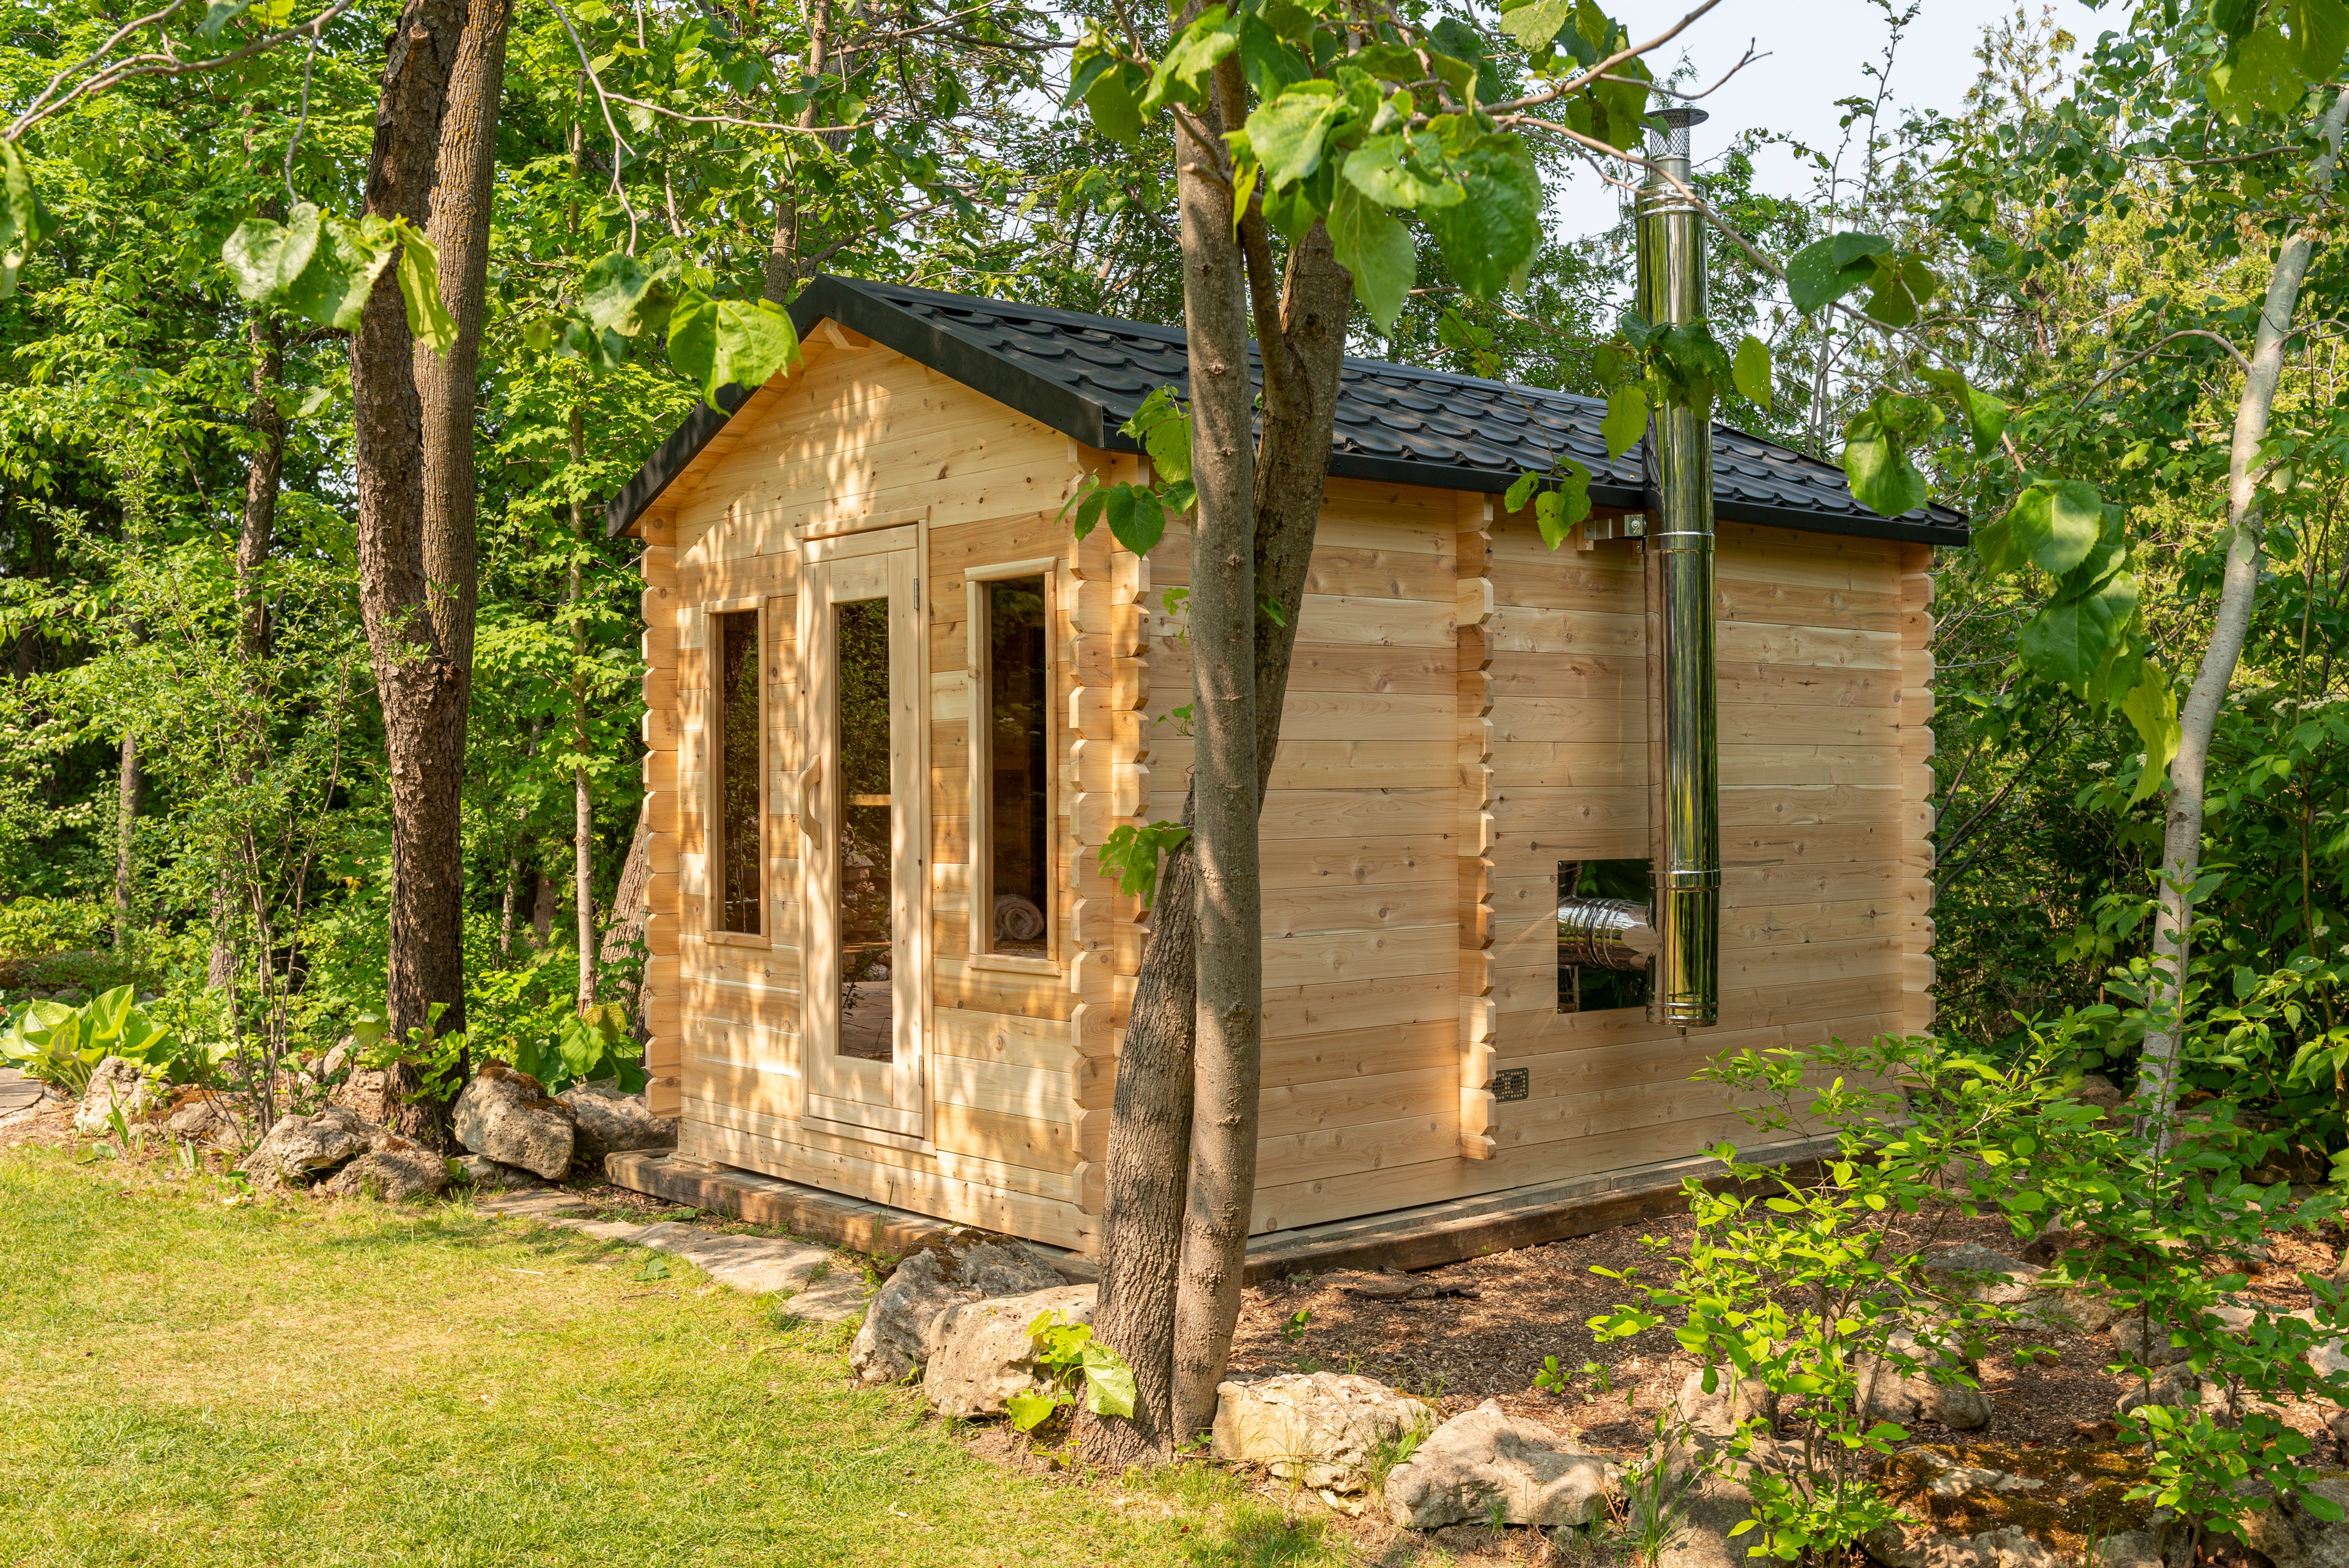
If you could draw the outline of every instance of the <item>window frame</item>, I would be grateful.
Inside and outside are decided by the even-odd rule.
[[[1046,612],[1046,819],[1048,841],[1060,814],[1065,727],[1061,707],[1061,637],[1060,559],[1040,557],[967,567],[965,637],[969,695],[967,748],[968,781],[968,902],[967,961],[972,967],[1019,973],[1057,975],[1061,972],[1062,921],[1058,875],[1059,844],[1050,843],[1047,863],[1044,957],[995,950],[992,919],[982,915],[992,909],[992,750],[990,671],[987,656],[990,584],[1019,578],[1041,577]]]
[[[769,711],[769,612],[764,596],[749,596],[704,605],[704,649],[709,674],[704,754],[706,777],[703,791],[706,826],[703,834],[704,940],[712,943],[765,949],[772,946],[773,900],[770,859],[769,752],[773,734]],[[726,842],[724,742],[729,715],[725,694],[721,616],[752,614],[758,669],[754,721],[758,726],[757,805],[754,816],[759,873],[758,930],[734,930],[726,926]]]

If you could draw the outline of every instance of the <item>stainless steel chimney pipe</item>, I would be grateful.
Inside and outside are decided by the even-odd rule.
[[[1718,1019],[1720,892],[1716,670],[1713,612],[1713,496],[1710,418],[1684,408],[1652,407],[1645,455],[1647,524],[1643,545],[1647,631],[1649,818],[1658,949],[1652,964],[1649,1012],[1651,1022],[1685,1027],[1713,1026]],[[1651,171],[1636,199],[1637,308],[1651,324],[1687,323],[1705,314],[1702,217],[1680,187],[1690,180],[1690,128],[1706,118],[1702,110],[1672,107],[1657,115],[1667,129],[1651,134]]]

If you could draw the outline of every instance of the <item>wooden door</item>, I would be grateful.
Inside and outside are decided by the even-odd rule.
[[[923,1050],[928,971],[924,921],[927,839],[926,778],[916,529],[908,526],[812,544],[800,610],[809,773],[802,782],[804,855],[806,1116],[864,1131],[916,1137],[925,1135]]]

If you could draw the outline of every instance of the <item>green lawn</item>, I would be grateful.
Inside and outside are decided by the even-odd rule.
[[[1013,1476],[973,1456],[905,1390],[850,1391],[845,1377],[846,1328],[792,1327],[764,1303],[712,1287],[680,1262],[667,1280],[640,1280],[647,1253],[483,1219],[456,1205],[401,1211],[367,1203],[224,1207],[209,1181],[184,1188],[46,1150],[0,1149],[0,1562],[25,1565],[653,1564],[1336,1564],[1352,1558],[1342,1539],[1195,1468],[1185,1486],[1059,1486]]]

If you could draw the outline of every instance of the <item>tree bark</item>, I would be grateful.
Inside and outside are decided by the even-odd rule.
[[[762,297],[771,303],[787,304],[798,282],[801,216],[795,175],[779,194],[777,218],[764,265]],[[829,59],[831,0],[811,0],[807,13],[809,38],[804,74],[812,79],[821,77]],[[816,125],[816,109],[812,95],[796,121],[803,130]]]
[[[462,931],[460,794],[464,681],[460,649],[450,648],[435,607],[447,608],[447,597],[433,595],[425,526],[427,487],[415,348],[393,268],[386,268],[371,293],[351,342],[360,601],[385,726],[392,799],[393,886],[390,915],[388,1012],[393,1040],[432,1029],[434,1004],[446,1005],[440,1028],[462,1027]],[[465,22],[463,0],[408,0],[391,39],[380,92],[364,200],[368,213],[426,223],[441,125]],[[402,1064],[387,1074],[386,1091],[402,1131],[440,1142],[441,1116],[410,1099],[419,1084],[414,1068]]]
[[[570,507],[574,550],[567,575],[566,599],[570,610],[574,667],[573,673],[575,898],[576,939],[579,950],[576,1005],[583,1014],[596,1001],[596,951],[593,896],[593,801],[587,768],[587,692],[585,671],[589,649],[585,621],[583,557],[588,545],[584,504],[574,497]],[[569,414],[569,455],[574,472],[584,466],[585,456],[583,406],[575,402]]]
[[[2154,967],[2147,1003],[2168,1025],[2146,1033],[2137,1098],[2139,1131],[2167,1149],[2176,1116],[2193,905],[2205,812],[2205,779],[2211,740],[2248,633],[2264,538],[2260,488],[2267,474],[2259,462],[2286,356],[2286,343],[2321,221],[2307,218],[2282,241],[2260,315],[2232,432],[2228,493],[2229,544],[2217,614],[2197,675],[2179,712],[2180,739],[2168,773],[2168,806],[2153,946]],[[2349,89],[2338,90],[2319,121],[2325,146],[2311,169],[2320,204],[2333,182],[2349,103]]]
[[[1193,858],[1187,848],[1168,857],[1119,1057],[1104,1186],[1105,1211],[1096,1332],[1134,1366],[1137,1386],[1136,1419],[1081,1417],[1089,1460],[1113,1469],[1165,1457],[1175,1444],[1172,1396],[1174,1309],[1194,1093],[1194,991],[1196,938]],[[1241,228],[1259,349],[1265,359],[1264,423],[1255,465],[1255,590],[1282,612],[1254,618],[1257,801],[1270,777],[1312,544],[1325,483],[1351,293],[1350,274],[1335,263],[1327,231],[1318,224],[1290,248],[1285,280],[1276,278],[1259,211],[1251,211]]]
[[[118,777],[118,845],[113,892],[113,942],[117,952],[126,951],[129,944],[132,898],[135,877],[136,823],[143,791],[139,745],[135,734],[126,733],[119,742]]]
[[[254,354],[247,420],[260,438],[248,465],[247,485],[235,552],[235,600],[237,608],[239,660],[248,698],[258,695],[261,664],[267,652],[267,609],[264,576],[274,544],[274,524],[281,484],[286,433],[285,417],[276,401],[283,379],[283,332],[275,317],[258,313],[248,323],[248,337]],[[222,926],[236,919],[243,901],[223,875],[213,901],[214,937],[208,964],[207,986],[233,999],[237,968],[237,943],[223,934]]]

